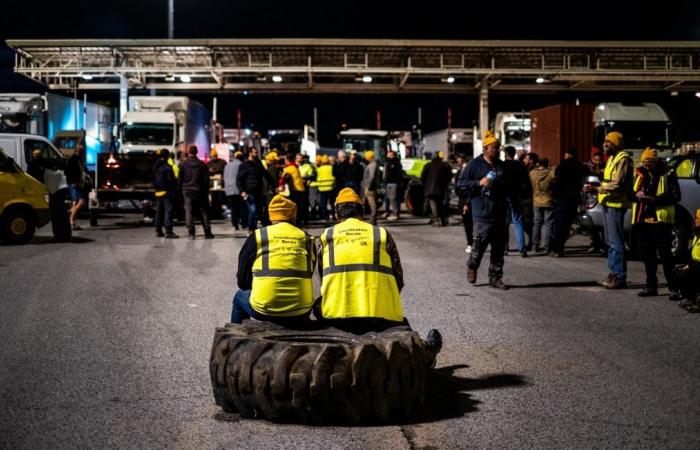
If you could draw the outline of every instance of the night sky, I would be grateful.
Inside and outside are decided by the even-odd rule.
[[[453,6],[446,2],[432,1],[418,7],[407,7],[407,1],[300,2],[280,1],[241,2],[218,0],[175,0],[175,38],[245,38],[290,37],[442,39],[699,40],[700,40],[700,1],[655,2],[659,7],[651,8],[639,2],[542,1],[482,2],[482,7],[466,1]],[[381,110],[383,128],[408,129],[416,122],[418,105],[423,108],[424,131],[446,128],[446,109],[453,108],[453,127],[471,126],[477,115],[476,95],[361,95],[261,95],[220,94],[219,99],[219,119],[227,126],[234,127],[236,109],[241,107],[245,124],[263,130],[270,128],[297,128],[312,121],[312,107],[319,107],[319,132],[322,145],[332,145],[341,122],[353,127],[374,127],[376,110]],[[0,21],[0,39],[100,38],[167,38],[167,0],[99,0],[45,1],[14,2],[4,6]],[[492,115],[499,110],[527,110],[562,102],[635,101],[657,101],[664,106],[687,139],[700,140],[700,101],[689,92],[672,98],[667,94],[574,93],[561,95],[492,94],[490,105]],[[13,54],[5,47],[0,47],[0,92],[42,91],[42,87],[12,73]],[[89,95],[116,102],[118,92]],[[192,95],[206,105],[211,105],[211,95]]]

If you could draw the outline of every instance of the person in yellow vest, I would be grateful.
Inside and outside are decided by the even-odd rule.
[[[694,235],[691,248],[691,258],[689,263],[678,267],[676,271],[680,294],[686,299],[678,304],[679,306],[692,313],[700,313],[700,284],[698,281],[700,278],[700,208],[695,211],[695,220]]]
[[[155,225],[157,237],[163,237],[171,239],[180,237],[173,232],[173,209],[175,197],[177,190],[177,183],[172,166],[167,162],[170,158],[170,152],[166,149],[160,149],[157,153],[157,158],[154,164],[153,171],[153,183],[155,191],[156,204]],[[163,227],[165,227],[165,233],[163,233]]]
[[[646,285],[638,295],[642,297],[654,296],[658,295],[657,265],[657,253],[661,257],[664,274],[673,296],[677,295],[673,271],[674,266],[671,248],[672,232],[672,227],[675,222],[675,206],[680,200],[681,194],[676,175],[665,163],[658,158],[657,150],[648,148],[642,153],[641,160],[642,165],[635,172],[633,187],[635,194],[635,202],[632,207],[632,216],[631,220],[634,232],[637,238],[646,270]]]
[[[626,287],[626,279],[627,263],[625,255],[625,245],[623,227],[626,212],[630,205],[634,170],[631,155],[623,150],[623,134],[613,131],[606,135],[603,147],[608,158],[604,172],[603,180],[598,190],[598,202],[603,206],[604,220],[604,231],[608,252],[607,256],[609,272],[608,276],[600,284],[609,289],[621,289]],[[589,185],[586,189],[593,189]]]
[[[364,206],[360,198],[352,188],[343,188],[337,196],[335,209],[338,223],[324,231],[321,236],[321,248],[319,252],[319,274],[321,278],[321,298],[315,315],[329,325],[355,332],[378,331],[395,326],[408,324],[403,314],[400,291],[403,287],[403,272],[397,247],[393,239],[386,229],[362,221]],[[436,354],[441,349],[442,339],[438,330],[431,330],[426,341]]]
[[[320,213],[322,220],[328,220],[333,217],[335,182],[335,178],[333,172],[333,167],[327,155],[323,155],[321,158],[321,164],[317,169],[317,185],[319,193]]]
[[[313,238],[294,225],[298,208],[295,203],[283,196],[278,194],[271,200],[268,209],[272,225],[257,229],[254,234],[250,235],[241,249],[238,260],[237,282],[239,289],[234,296],[231,315],[231,323],[241,323],[245,319],[251,318],[269,321],[284,325],[294,325],[302,323],[309,319],[309,313],[314,303],[312,277],[315,263],[314,244]]]
[[[285,165],[280,176],[278,183],[278,192],[292,200],[297,205],[297,225],[308,225],[308,214],[306,214],[307,209],[305,197],[306,191],[303,179],[299,170],[299,166],[296,162],[297,156],[289,153],[285,157]]]

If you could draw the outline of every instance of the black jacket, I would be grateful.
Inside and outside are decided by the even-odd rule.
[[[581,196],[581,191],[585,178],[588,173],[587,169],[584,165],[574,158],[562,160],[555,170],[555,177],[552,183],[552,194],[555,201],[580,202]]]
[[[272,186],[275,186],[274,181],[271,175],[263,166],[261,162],[257,161],[246,160],[240,167],[236,183],[240,192],[243,192],[254,197],[260,197],[263,192],[263,178]]]
[[[506,177],[509,181],[509,194],[512,198],[517,199],[521,204],[523,200],[532,199],[532,186],[528,171],[524,164],[522,162],[515,160],[506,160],[504,163]]]
[[[396,158],[392,159],[388,159],[385,164],[384,169],[384,183],[395,183],[400,184],[403,180],[403,172],[402,167],[400,161]]]
[[[179,187],[182,192],[196,194],[207,194],[209,190],[209,174],[206,165],[196,157],[190,156],[187,160],[183,162],[180,168],[179,179]]]
[[[177,185],[172,167],[163,159],[157,158],[153,168],[153,184],[156,191],[166,191],[171,192],[175,190]]]
[[[336,176],[336,183],[340,182],[342,186],[346,186],[351,183],[358,187],[361,185],[364,175],[364,167],[358,162],[351,164],[347,160],[338,165],[335,176]]]
[[[81,180],[82,173],[82,169],[80,161],[80,157],[75,153],[67,159],[64,173],[66,177],[67,184],[72,185],[79,185]]]
[[[491,166],[482,154],[471,161],[462,172],[456,186],[460,197],[470,200],[473,219],[485,222],[491,222],[497,220],[505,220],[509,200],[514,201],[510,196],[514,191],[507,177],[504,162],[497,158]],[[480,184],[480,180],[486,176],[492,169],[496,175],[489,189],[484,189]]]
[[[421,175],[421,181],[424,190],[424,194],[426,197],[435,196],[441,196],[446,192],[452,177],[452,170],[450,165],[440,159],[434,159],[423,168]]]

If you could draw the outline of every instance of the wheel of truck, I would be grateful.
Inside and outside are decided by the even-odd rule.
[[[678,221],[672,226],[671,237],[671,248],[672,254],[675,260],[681,262],[686,261],[688,256],[689,250],[690,239],[692,235],[692,229],[684,223],[680,223]]]
[[[432,359],[424,341],[408,327],[397,327],[381,332],[356,335],[333,328],[324,328],[312,330],[294,330],[263,322],[246,320],[242,325],[229,324],[216,330],[210,361],[210,374],[216,403],[226,412],[238,412],[243,418],[264,418],[274,421],[297,422],[315,424],[340,424],[383,423],[407,417],[423,405],[425,381]]]
[[[32,211],[27,208],[16,208],[6,212],[0,220],[0,239],[9,244],[22,244],[28,242],[34,236],[36,228],[36,220]]]

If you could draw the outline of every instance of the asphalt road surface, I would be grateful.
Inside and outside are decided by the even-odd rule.
[[[207,368],[214,328],[228,321],[238,253],[246,235],[221,222],[214,226],[215,240],[191,240],[155,239],[153,228],[134,226],[135,215],[101,220],[102,226],[76,233],[78,242],[61,244],[48,243],[50,230],[43,229],[30,245],[0,248],[0,448],[228,448],[261,449],[317,448],[334,449],[565,448],[700,448],[700,317],[686,313],[665,297],[638,299],[636,288],[608,292],[594,284],[607,273],[605,259],[584,253],[586,239],[578,236],[570,241],[574,255],[564,258],[507,256],[504,279],[513,289],[498,292],[485,285],[487,267],[482,266],[476,288],[466,283],[465,240],[461,226],[435,228],[424,225],[425,220],[408,219],[387,226],[399,246],[407,282],[402,294],[406,316],[423,336],[432,327],[440,329],[445,340],[428,404],[430,413],[423,422],[379,427],[313,427],[275,424],[222,413],[214,402]],[[634,286],[644,282],[641,262],[632,261],[629,279]]]

